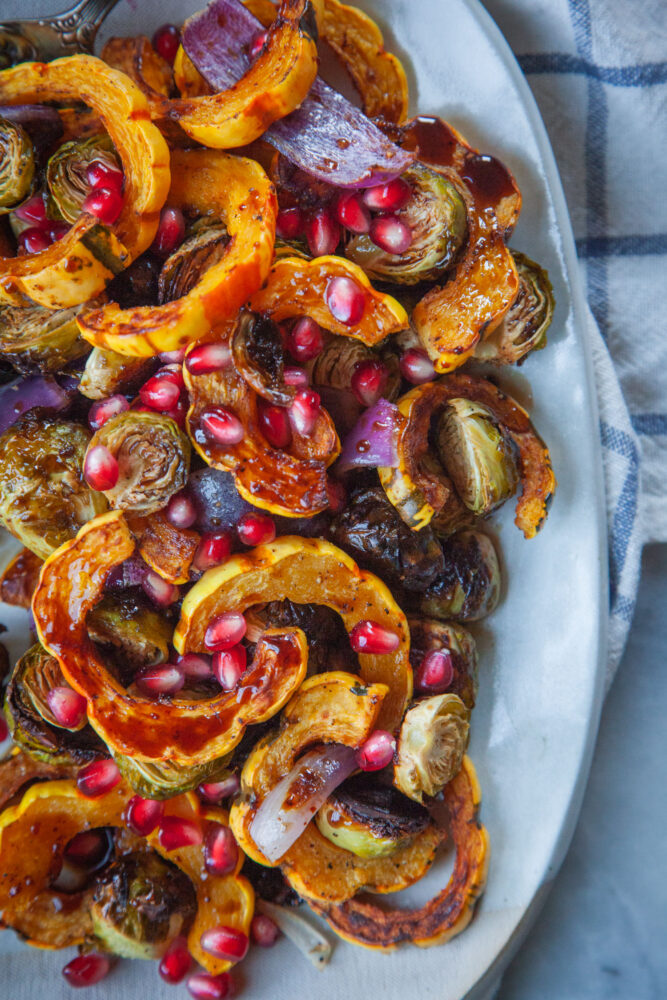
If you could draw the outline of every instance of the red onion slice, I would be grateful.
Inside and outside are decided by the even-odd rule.
[[[0,105],[0,116],[24,128],[31,138],[38,156],[40,156],[52,146],[63,134],[63,126],[59,115],[56,109],[43,105]]]
[[[340,187],[367,187],[386,182],[400,175],[414,159],[414,155],[393,144],[360,110],[318,77],[309,94],[298,109],[272,125],[262,136],[290,161],[317,178]],[[205,10],[187,20],[183,30],[182,43],[186,52],[200,73],[214,90],[224,90],[234,85],[249,68],[248,52],[262,24],[237,0],[215,0]]]
[[[272,862],[277,862],[297,839],[332,792],[358,767],[354,749],[338,744],[331,744],[320,749],[311,751],[301,758],[287,776],[278,783],[265,798],[250,825],[250,833],[255,843],[265,857]],[[290,798],[296,799],[296,805],[290,806]],[[304,797],[301,790],[307,790],[308,794]]]
[[[355,426],[346,438],[336,468],[340,472],[346,471],[354,467],[373,467],[384,466],[395,467],[398,463],[397,442],[402,420],[398,407],[381,397],[374,405],[363,412]]]
[[[28,411],[37,407],[58,411],[65,409],[70,404],[73,395],[72,391],[63,388],[50,376],[32,376],[3,387],[0,391],[0,433],[3,433]]]

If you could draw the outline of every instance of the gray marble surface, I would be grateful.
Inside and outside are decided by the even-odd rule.
[[[504,978],[497,1000],[659,1000],[667,998],[667,786],[665,771],[667,745],[667,545],[646,548],[637,609],[625,655],[604,706],[594,760],[580,819],[567,857],[538,920]],[[567,664],[563,665],[563,682],[567,684]]]

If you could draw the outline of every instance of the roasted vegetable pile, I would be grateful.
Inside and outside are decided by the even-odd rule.
[[[63,973],[74,986],[96,983],[110,971],[115,957],[155,959],[166,982],[186,981],[194,997],[225,997],[231,989],[230,969],[254,944],[273,945],[281,928],[319,955],[325,943],[292,907],[303,901],[342,937],[371,948],[442,943],[465,928],[485,885],[489,850],[474,767],[466,752],[479,682],[475,627],[502,599],[501,561],[486,520],[516,497],[515,523],[528,540],[543,526],[556,485],[547,449],[522,406],[503,390],[503,368],[544,347],[555,303],[545,270],[508,244],[522,200],[512,173],[437,117],[407,118],[407,77],[368,16],[336,1],[215,0],[181,27],[163,26],[154,37],[111,38],[99,57],[79,55],[44,64],[21,63],[0,73],[0,354],[3,388],[0,392],[0,523],[24,545],[0,578],[1,600],[32,610],[34,643],[7,671],[3,700],[10,740],[0,767],[0,923],[41,948],[79,947]],[[454,871],[438,896],[415,910],[371,901],[420,880],[443,849],[455,850]],[[344,64],[361,96],[362,111],[318,77],[318,40],[325,40]]]

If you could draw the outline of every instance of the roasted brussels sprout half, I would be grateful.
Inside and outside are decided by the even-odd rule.
[[[105,510],[108,506],[103,495],[90,490],[83,477],[83,459],[90,437],[88,430],[77,424],[33,409],[0,436],[0,522],[26,546],[42,558],[47,558],[53,550],[74,536],[81,526]]]
[[[228,774],[228,756],[202,764],[180,765],[170,761],[150,761],[140,760],[117,754],[115,760],[122,775],[135,792],[145,798],[164,800],[193,789],[203,782],[218,781]]]
[[[193,922],[197,909],[196,890],[185,873],[153,851],[140,851],[119,858],[105,869],[97,879],[91,907],[93,930],[96,939],[109,951],[126,958],[155,959],[162,956],[173,939],[187,932]]]
[[[153,359],[125,356],[109,350],[95,347],[88,356],[83,374],[79,384],[80,393],[90,399],[103,399],[120,391],[123,392],[142,381],[153,364]]]
[[[124,412],[106,422],[91,439],[89,449],[101,444],[110,451],[118,463],[119,473],[117,484],[104,493],[113,508],[142,514],[151,514],[166,506],[170,498],[185,486],[189,469],[191,449],[189,440],[170,417],[154,413],[135,410]]]
[[[546,270],[520,252],[511,250],[519,278],[519,288],[517,296],[502,321],[486,339],[481,340],[475,349],[474,356],[481,360],[502,364],[521,362],[529,352],[546,347],[546,334],[552,320],[555,307],[553,289]]]
[[[268,628],[297,627],[305,632],[308,648],[308,675],[328,670],[356,670],[358,665],[353,652],[350,647],[349,638],[340,616],[324,605],[314,604],[297,604],[287,599],[254,606],[245,611],[247,626],[246,638],[251,642],[256,642],[261,633]]]
[[[251,387],[261,396],[276,405],[283,406],[289,405],[295,396],[296,388],[285,385],[284,378],[284,349],[279,327],[269,318],[246,311],[242,311],[235,325],[231,340],[231,345],[235,367]]]
[[[0,116],[0,215],[8,213],[21,204],[31,193],[35,172],[35,160],[33,144],[26,130],[20,125]]]
[[[52,216],[60,217],[70,223],[74,223],[80,214],[82,205],[90,190],[90,185],[87,178],[87,169],[91,163],[98,161],[118,171],[122,169],[111,140],[107,135],[96,135],[86,139],[77,139],[66,142],[51,156],[47,164],[46,177],[49,194],[49,206]]]
[[[52,311],[35,304],[22,307],[0,304],[0,354],[20,372],[26,374],[36,371],[45,372],[57,372],[70,362],[89,353],[90,345],[80,337],[76,320],[77,308]]]
[[[315,822],[321,834],[334,844],[362,858],[384,857],[407,845],[428,826],[430,819],[426,809],[407,798],[394,788],[380,784],[364,774],[350,778],[338,787],[316,814]]]
[[[379,350],[372,350],[359,340],[354,338],[330,335],[318,357],[306,365],[309,370],[312,383],[322,394],[326,404],[335,414],[345,425],[345,408],[350,409],[350,418],[353,424],[361,408],[352,392],[352,378],[356,369],[361,363],[374,360],[382,360],[388,372],[387,380],[382,392],[382,397],[394,401],[400,393],[401,381],[398,355],[389,345]],[[327,394],[327,390],[335,390],[335,393]]]
[[[167,259],[163,265],[158,284],[158,302],[162,304],[183,297],[193,288],[208,269],[220,261],[225,254],[229,239],[226,228],[222,224],[212,225],[207,224],[205,228],[201,228],[186,239]]]
[[[424,591],[419,602],[420,614],[441,620],[474,621],[484,618],[494,610],[499,600],[501,587],[501,575],[500,566],[494,545],[490,537],[478,531],[463,531],[449,537],[442,542],[445,567],[441,576]]]
[[[470,711],[474,707],[478,689],[478,658],[475,642],[471,634],[462,626],[455,623],[446,623],[432,619],[415,617],[408,619],[411,640],[410,659],[413,670],[417,671],[427,653],[437,650],[448,652],[451,657],[453,672],[452,680],[447,687],[447,692],[458,695]]]
[[[420,163],[415,163],[404,172],[403,177],[412,187],[413,193],[406,205],[395,214],[411,229],[412,243],[402,254],[390,254],[380,248],[366,235],[353,236],[346,246],[346,256],[362,267],[367,274],[373,279],[409,285],[424,281],[434,281],[451,267],[465,239],[467,232],[467,216],[465,202],[453,184],[442,175]]]
[[[516,493],[519,481],[515,445],[508,433],[504,430],[488,408],[479,402],[464,398],[450,400],[438,419],[436,434],[437,449],[441,460],[456,489],[458,495],[468,509],[478,516],[486,516]]]
[[[115,665],[121,681],[128,682],[138,669],[166,662],[169,656],[169,648],[173,631],[173,624],[141,598],[127,594],[119,596],[107,595],[90,613],[87,620],[88,632],[93,641],[105,647],[107,659]]]
[[[436,796],[460,770],[469,737],[469,713],[458,695],[448,693],[429,697],[416,702],[406,713],[400,731],[397,748],[397,758],[394,768],[394,783],[402,793],[417,802],[422,803],[423,795]]]

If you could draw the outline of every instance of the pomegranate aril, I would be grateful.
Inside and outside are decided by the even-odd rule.
[[[365,294],[362,288],[351,278],[339,275],[331,279],[328,283],[325,295],[325,301],[328,308],[334,318],[348,326],[356,325],[362,318],[365,308]]]
[[[62,974],[70,986],[77,987],[89,987],[99,982],[109,974],[112,962],[108,956],[94,953],[77,956],[62,968]]]
[[[247,667],[247,653],[244,646],[238,644],[230,649],[220,651],[214,654],[213,661],[213,672],[224,691],[231,691],[236,688]]]
[[[329,508],[333,514],[342,510],[345,506],[347,502],[347,492],[342,484],[337,479],[328,478],[327,483],[327,494],[329,502]]]
[[[147,668],[137,675],[136,684],[142,692],[152,697],[157,697],[161,695],[173,695],[184,687],[184,675],[177,666],[169,664]]]
[[[173,496],[168,503],[166,510],[166,517],[173,526],[179,529],[186,529],[191,527],[197,519],[197,512],[192,499],[187,493],[181,492]]]
[[[70,894],[77,894],[83,891],[87,886],[89,881],[90,873],[67,860],[63,860],[60,870],[56,878],[51,879],[50,884],[51,889],[61,893]]]
[[[248,936],[243,932],[228,926],[223,925],[209,929],[203,933],[200,940],[202,949],[208,953],[231,962],[241,961],[247,953],[249,945]]]
[[[453,657],[451,651],[444,649],[439,650],[432,650],[425,655],[415,675],[415,687],[420,693],[437,694],[444,693],[451,685],[454,675]]]
[[[6,720],[4,716],[0,715],[0,743],[2,743],[8,738],[9,734],[9,728]]]
[[[218,804],[224,800],[233,796],[237,793],[240,787],[240,782],[237,774],[232,774],[218,782],[204,783],[198,787],[197,791],[200,797],[211,803]]]
[[[268,30],[264,30],[257,34],[250,45],[248,54],[250,59],[254,60],[261,52],[268,38]]]
[[[203,409],[200,418],[200,424],[207,438],[213,442],[225,446],[232,446],[238,443],[243,439],[245,432],[243,425],[232,411],[220,406]]]
[[[89,486],[95,491],[103,491],[112,489],[116,486],[119,476],[118,462],[112,453],[103,445],[97,445],[87,450],[84,462],[84,477]]]
[[[143,404],[157,411],[169,410],[177,404],[180,394],[180,389],[176,379],[160,377],[156,374],[145,383],[139,390],[139,396]]]
[[[369,232],[370,238],[379,248],[390,254],[397,255],[405,252],[412,243],[412,233],[409,227],[396,216],[381,216],[372,221]]]
[[[241,517],[237,524],[237,533],[242,543],[249,546],[256,546],[272,542],[276,536],[275,522],[272,517],[266,514],[248,512]]]
[[[216,975],[200,972],[189,977],[186,984],[191,996],[198,1000],[224,1000],[232,994],[232,980],[228,972]]]
[[[247,626],[245,618],[242,613],[230,611],[215,617],[209,624],[205,633],[205,644],[207,649],[214,651],[230,650],[242,640],[245,635]]]
[[[171,381],[178,386],[180,390],[184,390],[185,385],[181,363],[170,363],[159,369],[155,376],[159,380],[163,379]]]
[[[59,725],[67,729],[73,730],[78,728],[86,716],[87,702],[85,698],[68,686],[62,685],[50,689],[47,694],[47,704],[53,716]]]
[[[184,361],[186,353],[186,347],[172,351],[163,352],[158,355],[160,361],[167,365],[176,365],[181,366]]]
[[[409,349],[401,356],[399,364],[401,373],[406,380],[415,385],[422,384],[435,378],[436,374],[435,369],[431,361],[426,352],[416,348]]]
[[[185,847],[199,845],[203,842],[203,835],[200,826],[195,822],[175,816],[164,816],[160,822],[159,827],[158,839],[161,846],[167,851],[173,851]]]
[[[385,768],[392,762],[396,746],[396,741],[390,732],[382,730],[375,730],[356,752],[356,760],[359,767],[365,771],[373,771]]]
[[[37,227],[48,223],[45,202],[43,194],[39,193],[33,196],[16,209],[14,211],[14,215],[22,221],[32,223]]]
[[[212,677],[212,664],[210,658],[202,654],[188,653],[178,657],[177,664],[185,678],[195,680],[203,680]]]
[[[124,396],[117,394],[104,399],[94,402],[89,411],[88,418],[89,425],[93,430],[97,430],[106,423],[109,419],[129,410],[129,402]]]
[[[265,948],[272,947],[276,942],[281,932],[275,922],[268,916],[262,914],[258,914],[253,917],[251,925],[251,935],[255,944]]]
[[[382,396],[387,384],[389,373],[385,364],[379,360],[366,360],[357,364],[351,378],[351,387],[355,395],[361,404],[366,407],[372,406]]]
[[[292,438],[292,434],[288,411],[283,407],[264,403],[259,410],[259,424],[261,432],[270,446],[279,449],[284,449],[288,447]]]
[[[142,588],[148,597],[159,607],[167,607],[179,600],[180,596],[179,588],[175,585],[165,580],[156,573],[150,569],[145,575],[141,583]]]
[[[116,786],[121,780],[120,772],[114,760],[110,759],[103,759],[92,762],[81,769],[77,776],[77,788],[86,798],[96,798],[104,795]]]
[[[97,870],[106,864],[114,850],[114,842],[112,832],[108,827],[92,830],[84,831],[74,836],[66,845],[63,856],[68,862],[89,873]]]
[[[231,553],[231,541],[228,532],[212,532],[203,534],[194,556],[193,565],[196,570],[204,571],[225,561]]]
[[[174,24],[164,24],[155,31],[152,40],[152,44],[157,53],[170,64],[173,64],[175,58],[180,44],[180,31]]]
[[[324,346],[324,340],[321,328],[312,318],[305,316],[296,321],[288,336],[287,347],[294,358],[302,363],[316,358],[321,352]]]
[[[18,238],[18,251],[29,254],[41,252],[47,249],[53,243],[47,231],[42,228],[32,227],[22,231]]]
[[[412,189],[408,183],[399,177],[387,183],[379,185],[366,189],[363,194],[363,202],[371,211],[384,212],[395,212],[404,206],[411,197]]]
[[[232,872],[236,867],[239,855],[238,847],[232,832],[229,828],[216,823],[209,830],[206,837],[204,847],[204,858],[206,870],[212,875],[223,876]]]
[[[286,240],[293,239],[299,236],[303,231],[305,223],[305,216],[301,209],[297,207],[290,207],[279,212],[276,221],[276,232],[279,237]]]
[[[309,387],[298,390],[289,410],[289,419],[295,431],[302,435],[307,436],[311,435],[316,425],[320,412],[320,395]]]
[[[183,397],[180,397],[175,407],[164,411],[163,415],[172,419],[182,430],[185,426],[185,419],[187,414],[188,406]]]
[[[317,212],[307,220],[305,229],[307,242],[311,252],[315,257],[333,254],[337,247],[341,237],[340,226],[326,208]]]
[[[50,225],[44,230],[47,234],[51,242],[56,242],[65,236],[69,231],[71,227],[67,223],[61,222],[55,222]]]
[[[92,215],[105,225],[111,225],[116,222],[123,208],[123,198],[119,190],[110,186],[94,188],[86,197],[81,207],[82,212]]]
[[[187,947],[187,942],[185,938],[179,936],[172,941],[161,960],[158,968],[159,974],[164,981],[170,984],[176,984],[181,982],[190,970],[192,963],[192,959]]]
[[[303,368],[291,366],[287,366],[284,368],[283,379],[286,385],[297,387],[306,387],[309,383],[309,377],[307,371]]]
[[[192,375],[203,375],[226,368],[231,364],[232,357],[230,348],[227,343],[209,343],[194,347],[185,360],[185,366]]]
[[[146,799],[136,794],[130,800],[124,814],[126,827],[139,836],[147,836],[157,828],[164,814],[164,803],[158,800]]]
[[[400,638],[397,633],[378,622],[370,620],[364,620],[357,623],[350,633],[350,642],[353,650],[358,653],[375,654],[381,655],[393,652],[400,646]]]
[[[86,178],[91,188],[108,187],[116,188],[120,192],[123,186],[124,176],[122,171],[100,160],[95,160],[90,163],[86,170]]]
[[[336,218],[347,229],[356,234],[368,233],[371,222],[371,217],[367,207],[363,204],[359,195],[355,193],[347,193],[340,196],[336,204]]]
[[[151,249],[159,255],[165,256],[173,252],[183,242],[185,235],[185,222],[183,214],[180,209],[173,207],[166,207],[162,209],[156,234]]]

